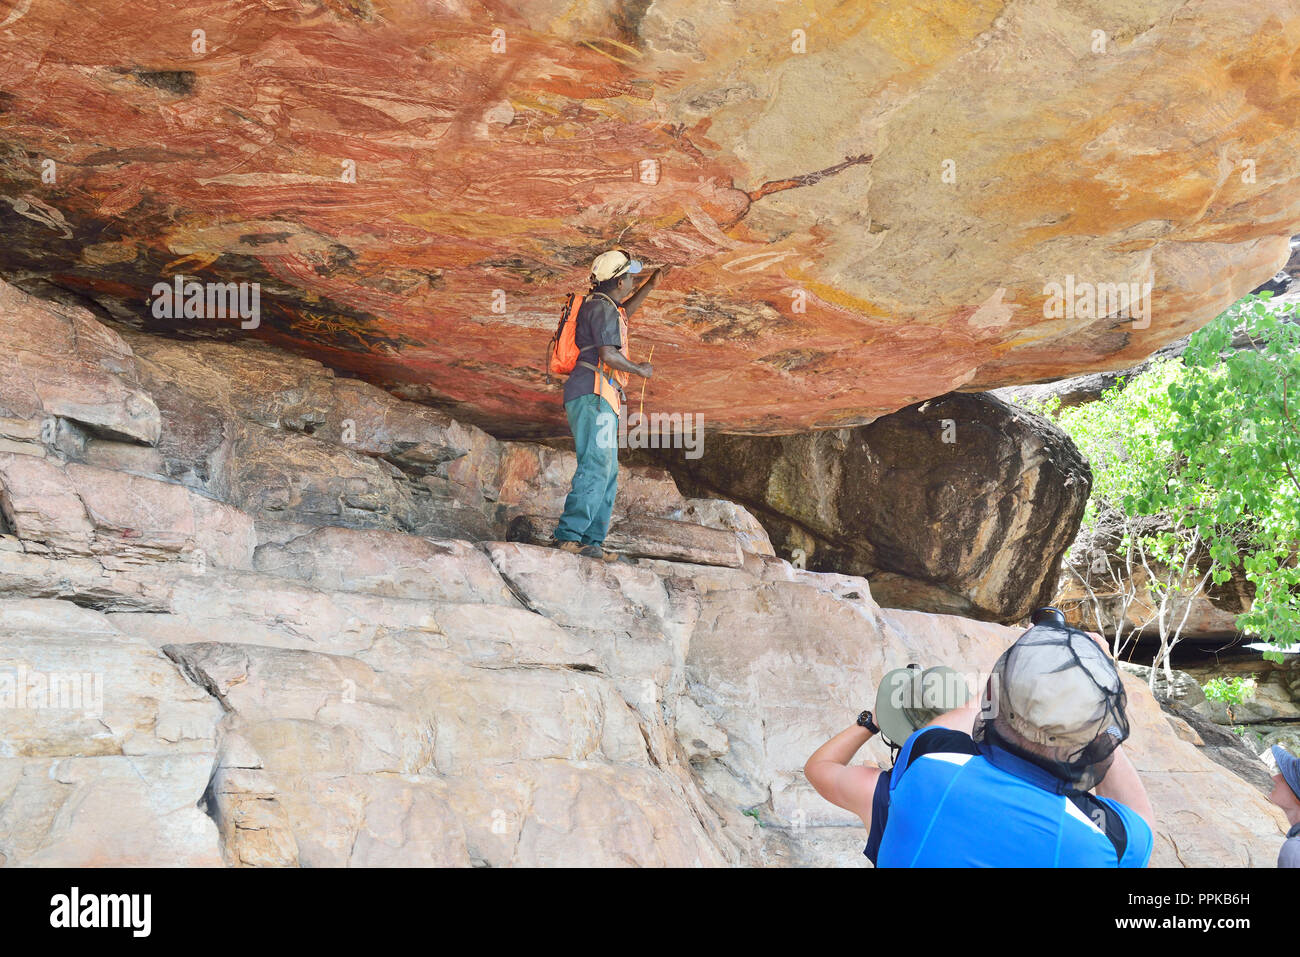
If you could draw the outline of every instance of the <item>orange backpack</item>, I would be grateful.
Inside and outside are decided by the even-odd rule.
[[[566,299],[556,331],[548,344],[546,382],[550,384],[552,375],[567,375],[573,371],[578,361],[580,353],[575,340],[578,313],[584,298],[583,294],[570,293]]]

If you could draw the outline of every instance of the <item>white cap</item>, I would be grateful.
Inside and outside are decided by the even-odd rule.
[[[1080,631],[1038,625],[1022,636],[1003,656],[994,670],[1001,680],[999,713],[1023,738],[1044,745],[1060,747],[1084,747],[1106,732],[1122,741],[1129,731],[1123,713],[1122,683],[1113,662],[1102,648]]]
[[[642,265],[639,261],[633,260],[624,250],[610,250],[596,257],[593,263],[591,271],[591,278],[593,282],[603,282],[627,273],[636,274],[641,271]]]

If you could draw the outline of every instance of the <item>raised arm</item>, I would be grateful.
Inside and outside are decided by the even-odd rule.
[[[632,315],[640,306],[648,294],[656,286],[659,279],[666,275],[669,267],[663,266],[656,269],[647,277],[646,281],[621,304],[628,316]]]
[[[821,797],[837,806],[857,814],[867,828],[871,826],[872,805],[876,787],[881,773],[880,769],[863,766],[848,766],[850,762],[863,745],[873,737],[872,732],[855,724],[838,734],[823,745],[809,758],[804,768],[805,777]]]
[[[1097,784],[1094,792],[1099,796],[1110,798],[1130,808],[1143,818],[1155,830],[1154,813],[1144,786],[1136,770],[1121,745],[1116,748],[1112,764],[1102,781]]]

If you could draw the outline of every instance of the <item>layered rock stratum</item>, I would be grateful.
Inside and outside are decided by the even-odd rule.
[[[621,487],[620,510],[652,523],[624,526],[647,555],[666,545],[699,548],[694,560],[611,565],[496,536],[518,522],[552,517],[573,462],[557,450],[500,439],[268,346],[168,343],[114,330],[84,310],[42,302],[0,285],[0,862],[9,865],[864,865],[860,822],[816,797],[799,770],[814,749],[869,704],[885,671],[912,662],[986,671],[1019,629],[952,616],[881,608],[865,578],[800,570],[777,558],[747,511],[732,503],[684,498],[665,473],[640,469]],[[1138,679],[1129,679],[1132,755],[1157,809],[1156,865],[1271,866],[1284,820],[1250,783],[1203,755],[1186,728],[1167,719]],[[864,757],[886,763],[885,747],[873,741]]]
[[[676,269],[637,320],[635,357],[658,347],[647,409],[702,414],[711,429],[764,434],[853,426],[934,396],[1128,367],[1201,324],[1283,265],[1300,222],[1300,77],[1293,68],[1300,21],[1288,0],[1127,0],[934,3],[910,0],[879,3],[659,0],[243,0],[232,2],[0,0],[0,275],[47,296],[87,296],[121,319],[170,335],[253,335],[510,437],[563,434],[563,416],[542,378],[541,353],[564,293],[583,286],[591,257],[615,243]],[[258,327],[242,334],[239,321],[166,317],[152,311],[155,284],[177,279],[258,283],[263,297]],[[1126,318],[1114,293],[1136,287],[1144,315]],[[1090,291],[1057,310],[1051,286]]]

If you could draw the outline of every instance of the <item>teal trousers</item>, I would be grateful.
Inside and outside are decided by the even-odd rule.
[[[618,453],[618,420],[609,404],[595,393],[580,396],[566,403],[565,408],[577,455],[577,465],[562,517],[554,533],[556,541],[577,541],[584,545],[602,544],[606,536],[617,491]]]

